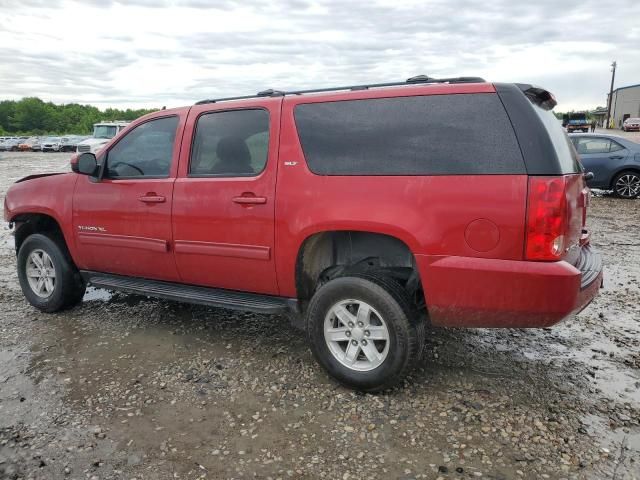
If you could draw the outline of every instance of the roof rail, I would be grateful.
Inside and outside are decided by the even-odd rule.
[[[288,95],[299,95],[311,93],[319,93],[346,90],[356,91],[375,88],[408,85],[408,84],[431,83],[485,83],[484,79],[480,77],[467,77],[435,78],[424,75],[419,75],[410,78],[402,82],[395,82],[357,85],[334,87],[312,89],[292,91],[284,91],[269,89],[259,92],[255,95],[251,95],[213,99],[207,99],[196,102],[197,105],[234,100],[240,100],[261,97],[278,97]]]

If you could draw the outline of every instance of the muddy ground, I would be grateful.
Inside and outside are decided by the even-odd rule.
[[[91,290],[82,305],[62,314],[41,314],[24,301],[17,282],[11,236],[5,227],[0,236],[0,478],[69,479],[315,478],[336,479],[482,478],[497,479],[640,479],[640,201],[623,201],[599,194],[593,197],[589,219],[594,243],[606,260],[606,285],[598,299],[580,315],[550,330],[468,330],[436,329],[429,332],[425,357],[404,386],[382,395],[360,395],[336,385],[313,361],[302,335],[280,317],[238,313]],[[3,195],[11,182],[28,173],[65,169],[69,154],[0,153],[0,190]]]

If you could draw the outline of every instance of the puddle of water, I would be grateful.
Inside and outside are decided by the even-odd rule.
[[[618,449],[624,444],[631,450],[640,451],[640,428],[629,429],[628,433],[621,428],[612,430],[603,418],[592,414],[587,414],[582,420],[583,425],[586,427],[589,434],[601,439],[606,439],[611,451],[611,447]]]
[[[90,286],[87,289],[82,301],[109,301],[113,298],[113,293],[107,290]]]

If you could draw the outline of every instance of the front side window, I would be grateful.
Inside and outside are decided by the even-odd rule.
[[[250,109],[207,113],[200,116],[197,122],[195,135],[193,143],[189,168],[189,176],[195,177],[202,176],[221,176],[225,177],[246,176],[254,176],[262,172],[267,162],[269,138],[269,115],[266,110],[258,109]]]
[[[174,144],[178,122],[178,116],[172,116],[149,121],[139,125],[131,131],[108,152],[106,177],[111,178],[154,177],[168,177],[172,161]]]

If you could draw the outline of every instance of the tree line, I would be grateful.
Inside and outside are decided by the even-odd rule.
[[[126,120],[130,121],[158,109],[128,109],[124,110],[109,108],[103,111],[91,105],[82,105],[74,103],[61,105],[57,105],[51,102],[46,102],[36,97],[28,97],[17,101],[11,100],[0,101],[0,135],[33,135],[56,134],[90,134],[93,130],[93,123],[109,120]]]

